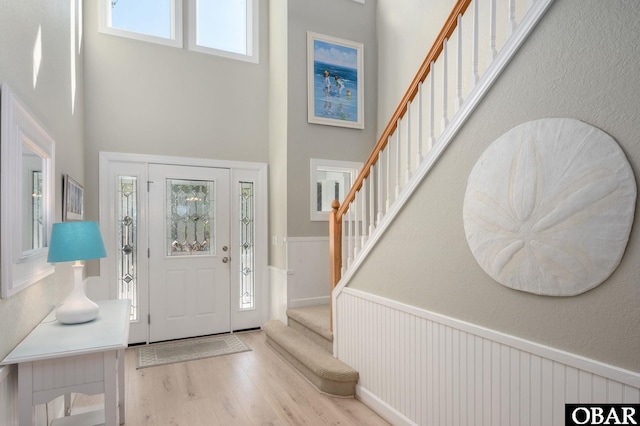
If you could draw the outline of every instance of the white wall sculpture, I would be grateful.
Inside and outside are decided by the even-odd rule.
[[[556,118],[537,120],[518,125],[494,141],[481,156],[470,173],[464,200],[463,217],[467,241],[475,259],[486,273],[503,286],[540,295],[567,296],[580,294],[597,286],[609,277],[619,264],[625,251],[633,221],[637,190],[632,170],[623,152],[613,138],[599,129],[575,119]]]

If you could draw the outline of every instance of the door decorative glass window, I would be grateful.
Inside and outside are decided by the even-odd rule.
[[[211,235],[214,227],[214,181],[200,181],[173,179],[166,179],[166,211],[167,215],[166,228],[166,256],[201,255],[208,255],[215,254],[215,235]]]
[[[119,223],[117,228],[119,245],[120,249],[117,255],[118,273],[118,299],[129,299],[131,302],[131,321],[138,321],[138,290],[137,257],[137,228],[138,224],[137,215],[137,199],[138,193],[137,189],[138,179],[134,176],[118,176],[117,186],[118,190],[117,194],[119,211],[118,212]]]
[[[240,293],[240,309],[251,309],[255,308],[255,267],[254,261],[255,239],[255,229],[254,188],[254,182],[240,182],[240,272],[241,284]]]

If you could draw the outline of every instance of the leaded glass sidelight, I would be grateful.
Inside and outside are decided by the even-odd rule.
[[[215,253],[214,217],[214,181],[167,179],[166,184],[166,211],[167,215],[166,228],[166,256],[199,255],[210,255]]]
[[[255,306],[255,263],[254,259],[255,249],[255,219],[254,196],[254,182],[240,182],[240,263],[240,299],[239,303],[240,309],[253,309]]]
[[[120,176],[117,178],[118,220],[118,238],[120,249],[117,254],[118,274],[118,299],[129,299],[131,302],[131,321],[136,321],[139,319],[137,258],[137,199],[138,191],[137,189],[138,181],[136,177],[126,176]]]

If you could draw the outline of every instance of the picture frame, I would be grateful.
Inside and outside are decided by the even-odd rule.
[[[328,221],[331,208],[331,204],[335,198],[342,203],[345,197],[351,188],[364,164],[357,162],[333,160],[319,159],[312,158],[310,161],[310,221]]]
[[[359,129],[364,129],[364,86],[363,53],[364,47],[361,43],[338,38],[307,31],[307,75],[308,97],[308,122],[310,123]]]
[[[63,182],[63,221],[82,221],[84,218],[84,206],[83,202],[84,190],[83,186],[68,175],[65,175]]]

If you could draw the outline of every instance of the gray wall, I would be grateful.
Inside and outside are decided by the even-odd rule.
[[[268,37],[268,2],[260,1],[260,28],[259,65],[190,51],[186,48],[176,48],[98,33],[98,16],[97,1],[85,1],[85,24],[86,134],[87,138],[85,161],[87,168],[88,215],[95,220],[98,216],[98,155],[100,151],[108,151],[245,161],[268,162],[268,123],[269,111],[268,94],[269,72]],[[187,16],[184,12],[185,28]]]
[[[382,133],[392,115],[431,47],[456,0],[432,0],[428,1],[420,0],[377,0],[378,73],[378,135]]]
[[[345,0],[290,0],[288,4],[288,54],[287,148],[287,237],[328,236],[328,222],[310,222],[310,195],[309,190],[310,170],[309,159],[314,158],[365,162],[377,138],[377,50],[375,17],[376,13],[376,0],[368,0],[363,4]],[[307,30],[364,44],[364,130],[312,124],[307,123]]]
[[[84,182],[84,163],[77,160],[83,156],[83,87],[82,56],[72,44],[72,27],[70,2],[53,2],[46,0],[5,0],[0,3],[0,81],[8,84],[22,102],[51,134],[55,141],[55,222],[61,221],[62,199],[62,175],[69,174],[80,183]],[[0,300],[0,324],[3,324],[0,342],[0,359],[4,358],[71,289],[73,278],[71,268],[65,264],[57,266],[54,274],[9,298]],[[33,69],[34,46],[39,28],[41,29],[42,55],[40,70],[34,88]],[[72,54],[75,61],[76,82],[75,101],[72,107]],[[1,206],[5,210],[11,206]],[[75,38],[73,44],[78,45]]]
[[[376,0],[369,0],[364,4],[346,0],[271,0],[270,5],[270,115],[269,119],[270,149],[270,265],[280,268],[286,268],[286,252],[283,238],[290,237],[328,236],[328,222],[315,222],[310,220],[310,158],[316,158],[365,162],[377,139],[377,47],[375,18]],[[312,124],[307,122],[307,31],[363,43],[365,98],[364,130]],[[273,244],[274,236],[278,244]]]
[[[512,290],[497,283],[484,273],[475,261],[467,245],[462,222],[462,207],[467,178],[475,162],[492,141],[519,123],[546,117],[573,117],[601,128],[616,140],[628,157],[637,179],[640,174],[640,84],[640,3],[635,1],[557,0],[544,19],[403,210],[355,277],[350,286],[416,306],[634,371],[640,371],[640,293],[638,285],[640,274],[640,233],[637,213],[625,255],[616,271],[603,284],[584,294],[572,297],[544,297]]]

